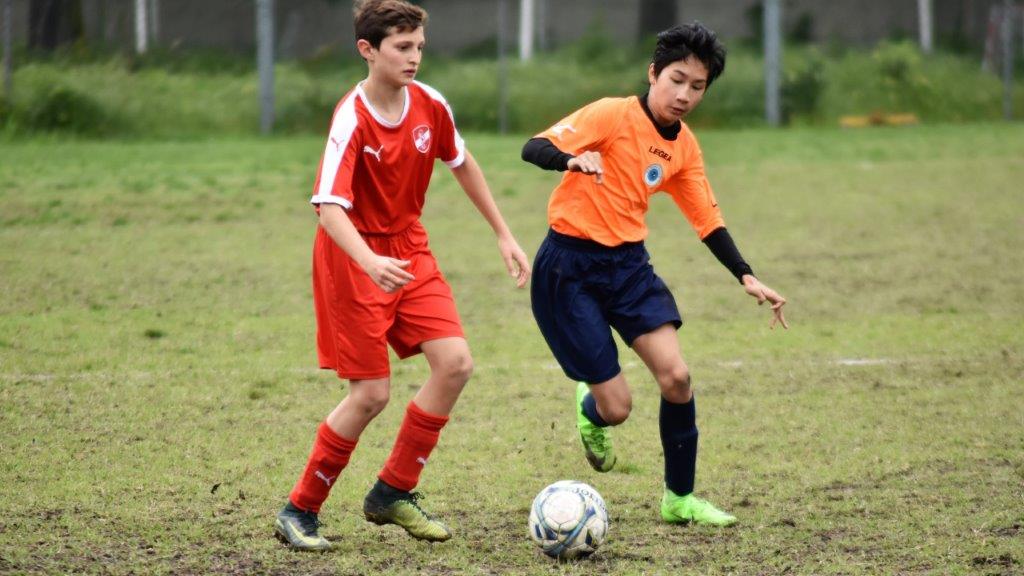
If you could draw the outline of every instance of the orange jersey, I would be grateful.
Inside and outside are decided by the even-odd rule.
[[[636,96],[625,98],[605,98],[583,107],[536,137],[549,139],[561,151],[575,155],[588,151],[600,152],[604,171],[602,184],[597,184],[594,176],[576,172],[566,172],[551,197],[548,208],[549,225],[557,232],[594,241],[607,246],[644,240],[648,233],[645,218],[651,195],[662,190],[669,194],[702,239],[724,224],[718,205],[705,173],[701,151],[696,139],[684,122],[674,142],[660,135]]]

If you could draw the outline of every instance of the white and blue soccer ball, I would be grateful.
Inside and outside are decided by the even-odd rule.
[[[529,535],[546,555],[561,560],[567,560],[585,557],[593,553],[604,542],[609,526],[608,514],[604,500],[594,488],[583,482],[568,480],[562,480],[546,487],[534,498],[529,518]]]

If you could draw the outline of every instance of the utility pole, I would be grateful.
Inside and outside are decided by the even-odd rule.
[[[766,120],[770,126],[779,126],[781,122],[781,100],[780,96],[781,84],[781,61],[782,57],[781,36],[781,11],[780,0],[764,0],[764,43],[765,65],[765,102]]]
[[[135,0],[135,28],[136,50],[136,54],[144,54],[148,48],[148,30],[147,7],[147,0]]]
[[[1013,46],[1013,24],[1014,6],[1012,0],[1004,0],[1001,34],[1002,44],[1002,73],[1004,85],[1004,100],[1003,105],[1004,119],[1013,120],[1013,102],[1012,98],[1014,53]]]
[[[537,49],[541,52],[547,52],[550,48],[548,30],[548,0],[537,0],[537,24],[536,28],[537,36]]]
[[[508,66],[505,52],[508,20],[508,0],[499,0],[497,17],[498,21],[497,46],[498,58],[498,113],[499,133],[503,134],[507,133],[508,125],[507,117],[508,97]]]
[[[3,0],[2,29],[3,59],[3,98],[9,102],[12,97],[13,84],[12,79],[13,68],[12,41],[12,0]]]
[[[160,17],[160,0],[149,0],[149,4],[148,8],[149,14],[150,34],[154,45],[159,45]]]
[[[519,59],[522,61],[528,61],[532,58],[534,43],[534,0],[520,0],[519,41]]]
[[[274,121],[274,25],[273,19],[274,0],[256,0],[257,61],[259,78],[260,120],[261,133],[268,134],[272,132]]]
[[[919,41],[922,52],[930,55],[933,51],[933,32],[934,28],[933,15],[933,0],[918,0],[919,32]]]

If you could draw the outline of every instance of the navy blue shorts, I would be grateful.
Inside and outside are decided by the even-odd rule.
[[[628,346],[637,338],[665,324],[673,324],[678,330],[682,322],[675,300],[665,284],[654,272],[649,255],[642,242],[628,243],[612,248],[592,241],[568,236],[550,230],[540,247],[534,262],[531,290],[532,309],[543,336],[566,375],[571,379],[592,384],[607,381],[620,373],[617,349],[610,328],[616,330]]]

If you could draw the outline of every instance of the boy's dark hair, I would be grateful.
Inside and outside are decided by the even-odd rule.
[[[427,20],[426,10],[402,0],[363,0],[355,2],[354,11],[354,26],[356,39],[365,39],[375,48],[379,48],[382,41],[393,27],[400,32],[412,31],[426,24]]]
[[[683,60],[692,55],[704,64],[708,72],[707,87],[724,71],[726,55],[726,50],[724,46],[717,38],[716,34],[699,22],[674,27],[660,32],[657,36],[657,42],[652,59],[656,78],[664,68],[673,62]]]

